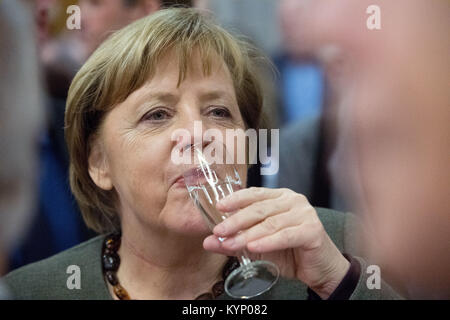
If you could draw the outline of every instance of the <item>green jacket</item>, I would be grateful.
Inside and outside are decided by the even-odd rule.
[[[13,271],[2,279],[15,299],[71,299],[108,300],[112,299],[102,273],[101,251],[104,236],[99,236],[49,258],[23,267]],[[366,271],[368,265],[366,261],[358,256],[357,244],[359,243],[355,232],[356,220],[353,215],[320,208],[316,210],[329,236],[343,253],[349,253],[361,263],[361,274],[357,285],[350,299],[402,299],[382,280],[380,289],[368,289],[366,282],[369,275]],[[301,300],[308,299],[307,286],[300,281],[282,278],[269,292],[262,295],[257,299],[297,299]],[[81,288],[68,289],[67,282],[73,271],[67,270],[70,265],[75,265],[80,268],[81,282]],[[225,295],[218,298],[228,299]]]

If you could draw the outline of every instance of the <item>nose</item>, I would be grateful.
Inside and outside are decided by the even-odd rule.
[[[196,108],[195,105],[189,104],[180,110],[179,116],[177,120],[177,124],[173,131],[172,130],[171,139],[177,148],[181,150],[185,150],[189,147],[195,146],[205,148],[211,141],[205,141],[203,133],[206,129],[201,116],[199,108]]]
[[[187,150],[195,146],[196,147],[203,149],[212,142],[211,141],[207,141],[203,139],[202,131],[203,132],[202,126],[196,123],[194,129],[190,130],[184,129],[176,130],[172,138],[178,148],[183,151]]]

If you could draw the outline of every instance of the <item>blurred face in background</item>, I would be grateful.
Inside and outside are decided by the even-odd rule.
[[[336,122],[338,141],[331,165],[333,180],[357,213],[361,213],[371,232],[368,236],[368,246],[371,256],[382,264],[382,270],[388,271],[391,277],[407,288],[408,295],[421,298],[450,297],[450,132],[450,39],[447,34],[450,29],[450,2],[445,0],[429,1],[422,0],[378,1],[343,0],[339,1],[317,0],[282,0],[280,10],[285,39],[293,56],[312,54],[323,63],[331,90],[331,107]],[[367,6],[377,4],[381,10],[381,30],[370,30],[365,26],[370,14],[366,13]]]
[[[0,277],[7,269],[7,256],[23,239],[36,211],[35,206],[39,162],[38,151],[40,134],[45,125],[45,114],[43,106],[42,88],[39,81],[40,77],[37,60],[34,23],[32,13],[34,8],[30,2],[0,1],[0,37],[1,41],[0,52],[0,146],[1,153],[0,160]]]
[[[81,18],[82,24],[81,29],[82,35],[82,39],[86,46],[89,53],[91,53],[113,32],[120,29],[128,24],[153,12],[159,9],[159,0],[138,0],[132,1],[128,0],[80,0],[79,3],[81,11]]]
[[[48,16],[50,7],[54,4],[54,0],[38,0],[33,3],[29,2],[30,7],[34,4],[34,10],[36,22],[36,26],[37,42],[38,46],[41,46],[44,42],[48,40]]]

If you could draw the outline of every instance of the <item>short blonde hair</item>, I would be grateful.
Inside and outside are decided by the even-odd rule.
[[[65,118],[65,133],[70,159],[70,185],[87,225],[99,233],[111,232],[120,228],[120,222],[116,207],[117,196],[115,190],[105,191],[98,187],[90,177],[88,161],[90,150],[90,142],[96,134],[107,112],[124,100],[153,76],[158,62],[170,51],[175,52],[180,66],[179,83],[185,78],[191,56],[194,50],[198,51],[202,60],[204,74],[210,74],[213,63],[219,58],[224,61],[230,72],[233,82],[240,111],[247,128],[259,129],[262,110],[262,94],[258,80],[257,67],[263,57],[245,40],[235,37],[213,22],[211,18],[199,10],[186,8],[174,8],[161,10],[150,16],[137,21],[113,34],[96,50],[75,76],[69,90]]]

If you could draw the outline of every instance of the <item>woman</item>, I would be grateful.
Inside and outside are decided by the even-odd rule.
[[[303,196],[286,189],[253,188],[241,190],[217,206],[219,210],[236,213],[215,228],[213,236],[190,199],[181,179],[183,171],[170,160],[172,149],[179,144],[188,145],[193,142],[172,136],[177,129],[187,129],[195,139],[194,122],[200,120],[205,129],[258,129],[262,101],[254,67],[258,57],[248,44],[235,38],[194,9],[168,9],[141,20],[112,35],[92,56],[74,78],[69,93],[66,114],[66,138],[71,159],[70,172],[71,186],[87,224],[102,235],[53,257],[13,272],[5,279],[16,297],[32,299],[174,299],[223,298],[223,279],[233,267],[233,260],[227,257],[246,246],[254,257],[273,261],[281,268],[282,278],[263,298],[283,299],[322,298],[388,298],[396,296],[383,282],[382,290],[369,291],[365,286],[365,261],[343,254],[352,233],[346,229],[350,220],[343,214],[313,208]],[[246,179],[246,164],[238,166],[244,183]],[[217,240],[220,236],[228,238],[222,244]],[[77,271],[81,280],[77,283]]]

